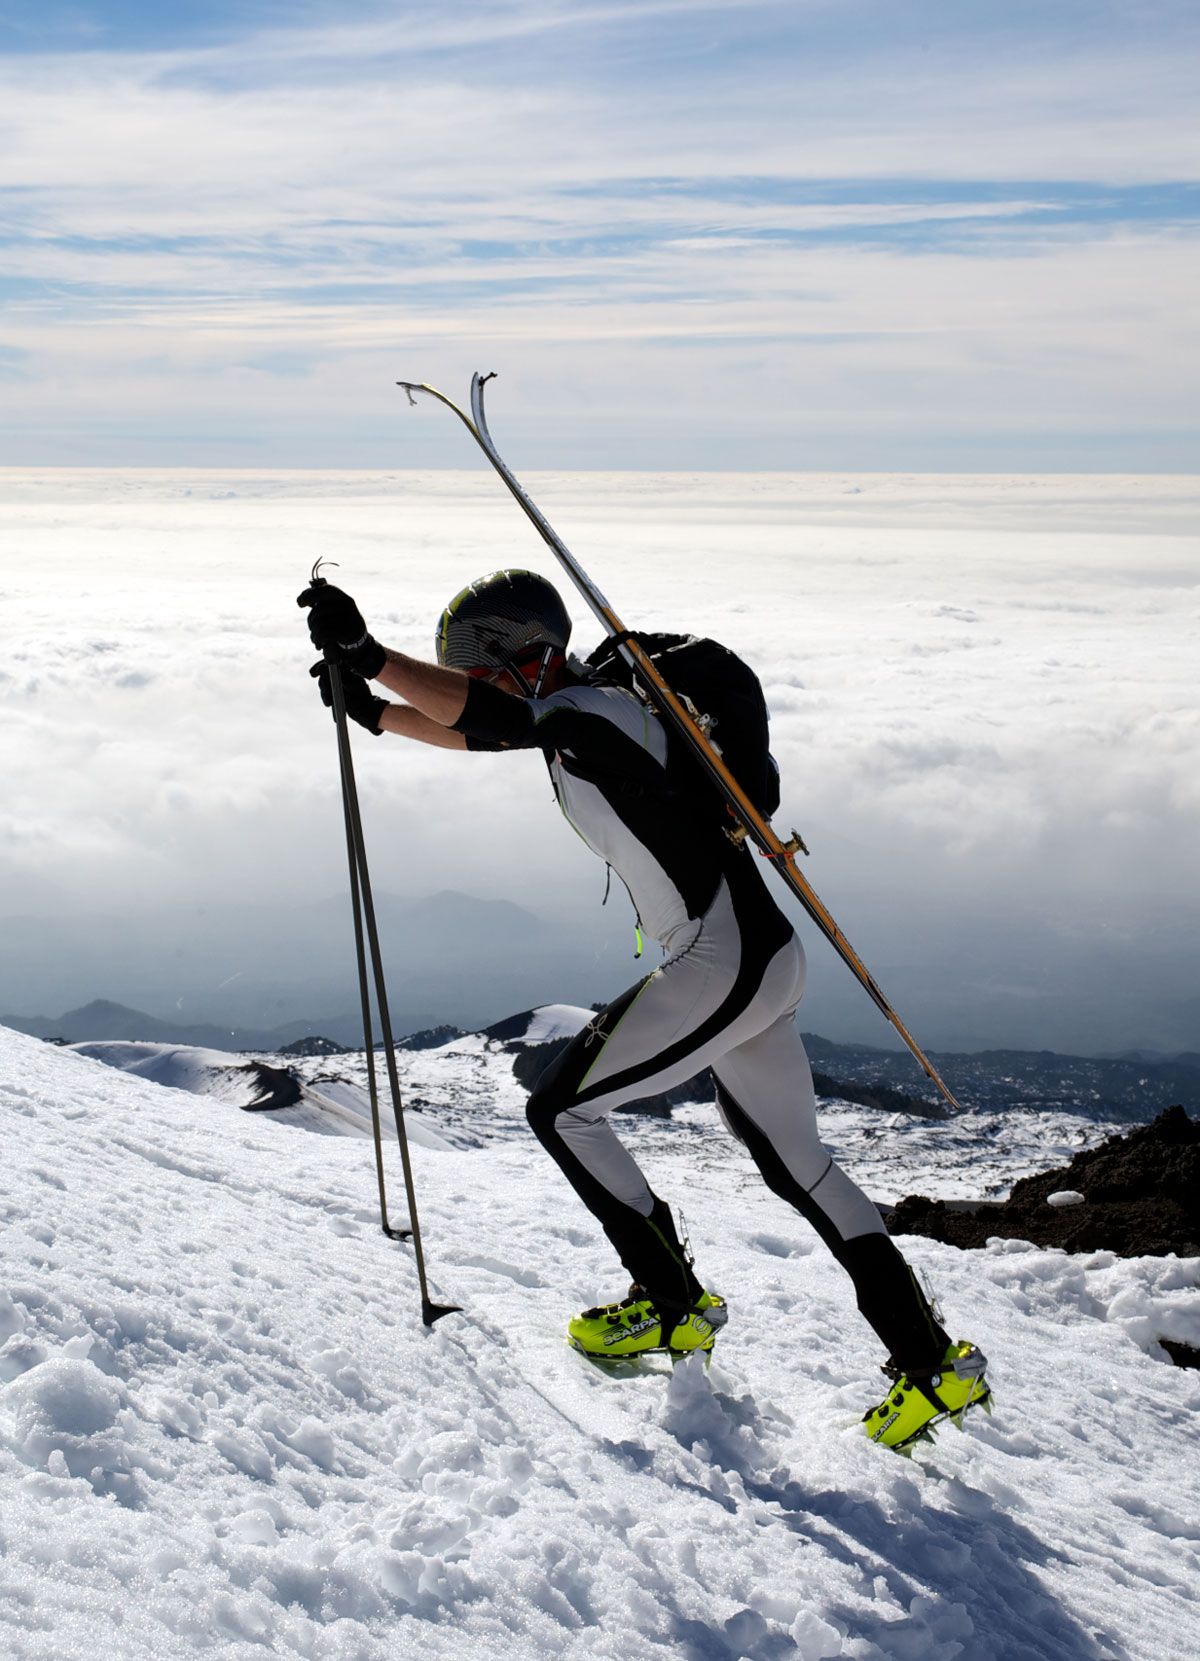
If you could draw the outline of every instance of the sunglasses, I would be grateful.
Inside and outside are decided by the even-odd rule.
[[[470,678],[496,684],[506,676],[518,681],[522,692],[526,694],[531,692],[535,697],[539,694],[547,671],[557,652],[556,648],[548,647],[526,658],[501,667],[485,665],[467,669],[466,674]]]

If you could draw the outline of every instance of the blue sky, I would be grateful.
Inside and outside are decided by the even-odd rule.
[[[1200,33],[1194,8],[1164,4],[883,5],[844,0],[496,0],[448,5],[9,5],[0,0],[0,426],[4,460],[20,464],[451,466],[467,462],[454,429],[408,414],[392,384],[400,375],[460,388],[475,367],[501,371],[494,422],[523,466],[1181,471],[1195,467],[1200,132],[1193,113]]]

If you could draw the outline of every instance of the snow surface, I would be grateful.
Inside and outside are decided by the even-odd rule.
[[[564,1004],[548,1004],[535,1009],[530,1022],[522,1037],[522,1042],[529,1045],[543,1044],[561,1038],[571,1038],[591,1020],[594,1012],[590,1009]]]
[[[266,1092],[251,1063],[233,1059],[229,1053],[199,1047],[140,1041],[105,1040],[79,1043],[69,1047],[84,1055],[163,1085],[197,1094],[211,1095],[236,1106],[250,1106]]]
[[[202,1093],[216,1093],[213,1083],[214,1076],[240,1072],[242,1067],[228,1053],[197,1046],[165,1044],[146,1041],[105,1040],[78,1043],[69,1047],[78,1053],[141,1076],[168,1087]]]
[[[1200,1648],[1200,1485],[1192,1458],[1200,1377],[1168,1365],[1156,1337],[1200,1342],[1199,1262],[1076,1256],[1000,1241],[974,1254],[915,1238],[905,1248],[939,1291],[955,1331],[976,1338],[990,1355],[998,1412],[905,1461],[868,1445],[857,1421],[877,1387],[875,1343],[855,1313],[842,1275],[805,1225],[753,1178],[735,1151],[721,1163],[686,1126],[659,1126],[646,1146],[659,1189],[686,1209],[702,1272],[731,1298],[732,1318],[715,1360],[616,1380],[592,1370],[562,1343],[565,1315],[620,1285],[608,1249],[523,1127],[509,1134],[503,1111],[479,1146],[412,1151],[435,1292],[466,1306],[427,1333],[419,1324],[412,1252],[380,1235],[369,1147],[358,1137],[315,1136],[288,1114],[246,1115],[0,1029],[0,1122],[6,1154],[0,1294],[0,1652],[16,1661],[273,1654],[360,1661],[409,1656],[777,1658],[1190,1660]],[[451,1067],[480,1085],[466,1109],[482,1122],[495,1047],[466,1041]],[[903,1132],[890,1147],[913,1187],[925,1148]]]

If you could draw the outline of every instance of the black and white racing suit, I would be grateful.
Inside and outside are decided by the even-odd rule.
[[[689,1309],[701,1291],[678,1240],[668,1206],[656,1196],[609,1121],[614,1108],[687,1081],[708,1066],[717,1078],[719,1110],[728,1128],[745,1143],[767,1183],[809,1220],[854,1280],[859,1307],[898,1363],[911,1369],[939,1362],[948,1341],[873,1204],[831,1158],[818,1137],[811,1071],[794,1017],[805,984],[805,958],[799,938],[771,897],[750,849],[730,841],[695,762],[634,693],[603,683],[581,682],[539,699],[519,699],[473,679],[457,728],[475,749],[539,748],[545,753],[561,810],[584,841],[624,879],[643,929],[666,951],[666,961],[600,1012],[540,1077],[528,1103],[529,1123],[609,1237],[627,1269],[664,1314]]]

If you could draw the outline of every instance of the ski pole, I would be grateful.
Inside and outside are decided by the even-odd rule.
[[[356,955],[375,1160],[378,1184],[382,1231],[391,1238],[401,1240],[411,1239],[411,1229],[391,1227],[388,1217],[373,1031],[367,975],[365,946],[355,833],[350,811],[350,792],[353,787],[352,774],[348,773],[349,759],[348,729],[344,717],[344,693],[337,661],[326,652],[326,662],[330,664],[330,682],[338,741],[340,777],[347,848]]]
[[[471,415],[429,383],[397,382],[413,404],[418,391],[434,397],[459,417],[571,580],[659,709],[690,747],[716,786],[720,789],[738,821],[737,836],[750,838],[778,872],[818,928],[900,1036],[928,1078],[956,1112],[962,1109],[935,1067],[902,1022],[832,916],[795,863],[803,844],[796,831],[785,843],[740,786],[704,732],[663,677],[658,668],[565,545],[500,456],[488,430],[484,410],[484,387],[495,376],[476,373],[471,380]]]
[[[437,1304],[430,1297],[389,1009],[361,819],[337,648],[324,648],[338,745],[341,783],[368,1082],[383,1232],[391,1239],[412,1239],[417,1268],[423,1322],[428,1328],[444,1315],[460,1311],[460,1306]],[[388,1220],[373,1035],[363,934],[370,957],[388,1080],[401,1159],[410,1223],[409,1229],[393,1229]],[[311,583],[317,587],[323,582],[314,566]]]

